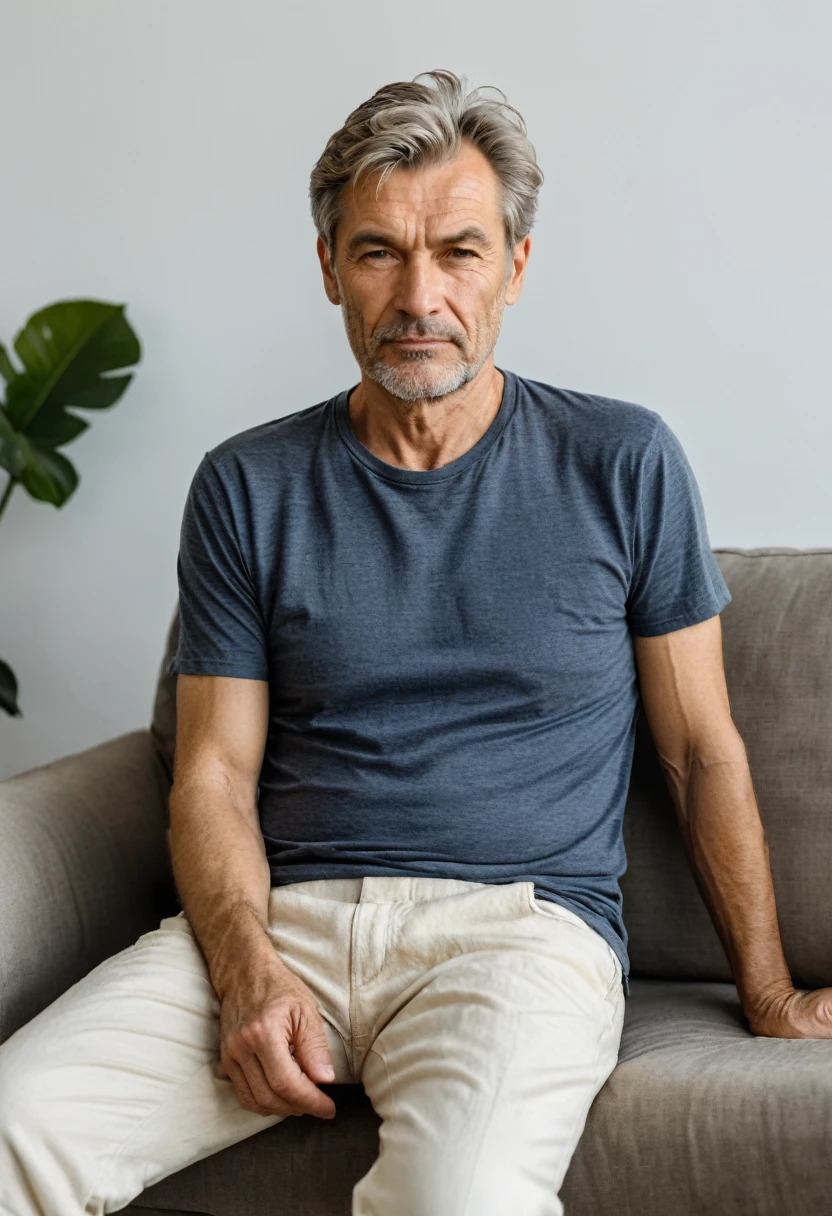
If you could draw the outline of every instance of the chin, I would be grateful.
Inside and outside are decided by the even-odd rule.
[[[443,397],[457,390],[471,378],[467,368],[458,366],[451,368],[438,367],[428,372],[424,365],[416,367],[401,366],[391,367],[383,363],[376,363],[369,373],[372,379],[393,396],[406,401],[413,401]]]

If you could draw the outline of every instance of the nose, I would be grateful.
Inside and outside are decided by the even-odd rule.
[[[400,311],[415,317],[424,317],[441,311],[443,298],[441,287],[442,276],[440,269],[436,266],[428,253],[412,254],[403,260],[393,301],[394,306]]]

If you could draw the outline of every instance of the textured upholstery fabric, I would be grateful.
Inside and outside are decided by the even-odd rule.
[[[139,730],[0,783],[0,1042],[105,958],[132,943],[144,931],[155,926],[172,901],[162,810],[166,784],[148,730]]]
[[[568,1216],[797,1216],[828,1211],[832,1169],[832,1041],[767,1039],[750,1034],[733,985],[635,980],[628,1005],[618,1065],[594,1102],[561,1192]],[[368,1169],[378,1150],[378,1120],[359,1087],[329,1086],[340,1112],[332,1124],[306,1116],[284,1122],[162,1181],[127,1210],[140,1213],[143,1204],[163,1210],[185,1207],[216,1216],[349,1216],[351,1186]]]
[[[832,1041],[771,1039],[752,1035],[742,1014],[734,985],[634,980],[618,1064],[593,1106],[561,1193],[569,1216],[803,1216],[811,1212],[828,1212],[832,1170]]]
[[[779,917],[787,959],[797,986],[811,987],[832,984],[832,886],[829,881],[832,838],[832,549],[722,549],[714,550],[734,600],[722,612],[724,656],[732,714],[747,749],[752,777],[768,842]],[[671,802],[644,719],[640,720],[624,829],[629,867],[621,886],[634,976],[731,981],[728,962],[686,861]]]

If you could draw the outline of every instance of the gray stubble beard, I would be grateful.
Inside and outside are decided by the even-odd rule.
[[[391,395],[404,402],[411,403],[438,401],[462,387],[477,375],[495,346],[502,322],[502,309],[491,341],[474,363],[466,363],[461,348],[459,360],[446,369],[438,380],[432,375],[414,376],[407,366],[388,366],[383,360],[374,358],[368,353],[364,338],[361,315],[350,305],[339,283],[342,314],[349,343],[361,371]],[[457,341],[450,333],[437,331],[417,322],[416,327],[408,326],[407,335],[413,337],[435,336]],[[410,365],[429,362],[437,356],[433,350],[415,350],[404,352],[406,363]],[[388,326],[382,331],[381,340],[389,340],[404,333],[393,332],[393,327]]]

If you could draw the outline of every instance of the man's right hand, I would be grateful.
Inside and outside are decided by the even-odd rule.
[[[335,1076],[323,1022],[311,990],[276,956],[260,956],[255,964],[235,967],[222,987],[220,1016],[221,1054],[217,1074],[230,1078],[240,1105],[248,1111],[266,1116],[311,1114],[324,1118],[333,1118],[337,1110],[331,1098],[318,1088],[318,1083],[333,1081]]]

